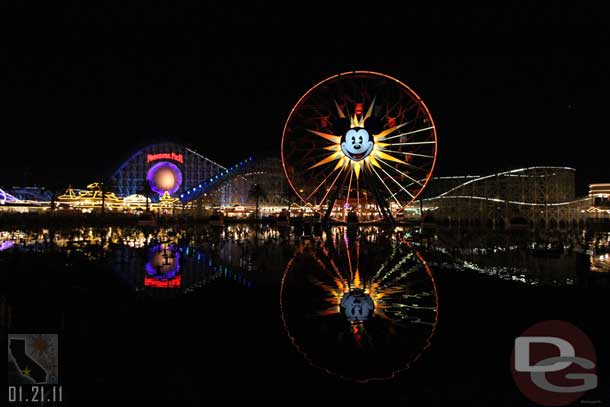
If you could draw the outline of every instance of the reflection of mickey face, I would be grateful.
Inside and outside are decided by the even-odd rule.
[[[162,251],[161,251],[154,254],[150,262],[151,264],[157,272],[165,274],[171,271],[175,268],[174,258],[170,257],[164,257]]]
[[[352,128],[347,131],[341,144],[341,149],[345,156],[355,161],[359,161],[367,157],[372,151],[374,143],[371,139],[367,130],[363,128]]]

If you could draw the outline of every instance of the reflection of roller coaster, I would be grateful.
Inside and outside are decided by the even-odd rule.
[[[567,167],[528,167],[484,176],[466,177],[439,177],[433,179],[423,201],[423,210],[439,221],[453,223],[477,224],[502,227],[519,224],[530,227],[562,227],[584,225],[593,205],[593,199],[589,197],[577,199],[575,195],[575,170]]]

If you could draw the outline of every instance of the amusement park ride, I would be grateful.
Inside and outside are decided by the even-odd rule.
[[[403,236],[393,235],[393,227],[382,232],[374,239],[361,229],[348,226],[360,223],[380,222],[393,226],[396,218],[420,195],[431,177],[437,154],[437,138],[435,125],[425,104],[408,86],[389,76],[371,71],[355,71],[334,76],[320,82],[302,96],[291,111],[284,128],[281,148],[284,171],[290,185],[299,198],[318,213],[324,223],[348,223],[347,228],[333,230],[326,227],[322,238],[303,245],[286,266],[280,288],[280,309],[285,331],[294,346],[312,366],[346,379],[362,382],[385,380],[410,367],[429,346],[438,321],[436,288],[432,274],[424,259]]]
[[[431,177],[437,154],[437,137],[435,125],[428,109],[419,96],[405,84],[387,75],[369,71],[354,71],[333,76],[317,84],[302,96],[291,111],[285,124],[282,139],[282,160],[285,173],[294,192],[306,204],[312,205],[325,221],[352,222],[373,222],[384,220],[389,223],[420,195]]]

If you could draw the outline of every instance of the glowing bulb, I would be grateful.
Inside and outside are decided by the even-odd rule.
[[[162,168],[155,174],[154,179],[155,185],[160,189],[164,191],[171,190],[175,185],[176,181],[174,173],[170,169],[166,168]]]

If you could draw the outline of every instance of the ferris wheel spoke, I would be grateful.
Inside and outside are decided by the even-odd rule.
[[[433,126],[429,126],[431,127],[428,127],[412,131],[398,134],[390,137],[385,137],[383,140],[384,144],[387,140],[389,140],[405,136],[418,133],[436,128]]]
[[[396,162],[402,164],[407,164],[406,162],[389,154],[379,151],[377,151],[375,155],[378,161],[382,161],[386,160]]]
[[[407,121],[396,126],[386,129],[382,131],[378,134],[374,136],[374,140],[377,141],[383,140],[386,136],[403,127],[409,123]]]
[[[321,146],[316,143],[312,143],[312,145],[311,146],[303,147],[297,147],[293,148],[293,155],[297,157],[301,157],[303,155],[311,155],[312,152],[316,152],[316,153],[320,154],[325,150],[326,150],[327,145]]]
[[[400,174],[404,176],[414,183],[415,183],[423,187],[423,184],[422,184],[407,174],[401,171],[389,164],[382,161],[382,163],[398,172]]]
[[[382,168],[380,168],[384,173],[385,174],[395,183],[412,198],[416,198],[406,189],[393,177],[386,171]]]
[[[340,175],[343,174],[343,167],[341,167],[342,169],[340,170],[330,186],[323,197],[320,202],[320,205],[324,205],[323,204],[327,197],[329,193],[332,189]]]
[[[421,167],[417,166],[405,161],[399,163],[407,166],[415,170],[426,172],[427,170]],[[393,150],[380,149],[380,151],[389,152],[387,151],[397,154],[408,154],[406,153]],[[383,162],[386,164],[388,164],[388,163],[382,160],[377,160]]]
[[[374,107],[376,98],[374,97],[364,118],[364,122],[365,121],[369,118],[370,118],[373,112]]]
[[[389,115],[400,105],[401,101],[399,100],[398,100],[391,106],[386,108],[386,112],[385,113],[382,117],[382,119],[388,119],[392,116]]]
[[[395,257],[398,252],[398,246],[396,243],[393,248],[392,252],[389,258],[380,267],[371,280],[372,283],[376,283],[379,278],[381,274],[388,266],[391,262],[393,262]]]
[[[424,141],[422,142],[413,142],[395,143],[387,143],[391,146],[413,145],[415,145],[435,144],[437,142],[435,141]]]
[[[328,179],[329,178],[331,177],[334,172],[334,171],[335,170],[331,171],[319,185],[309,194],[305,200],[308,201],[311,199],[311,198]]]
[[[341,158],[341,153],[339,152],[335,152],[306,169],[309,170],[318,167],[331,162],[337,160]]]
[[[356,263],[357,271],[360,264],[360,241],[358,240],[356,240],[356,253],[357,257],[356,259]]]
[[[397,200],[392,191],[387,185],[383,179],[377,172],[374,167],[375,166],[371,166],[372,170],[388,191],[390,194],[391,197],[392,195],[394,199],[398,205],[398,206],[402,208],[402,204]]]
[[[322,161],[327,159],[336,153],[329,153],[327,150],[322,153],[318,154],[311,154],[306,157],[302,157],[301,161],[304,165],[308,165],[308,170],[310,170],[322,166],[323,164],[318,164]],[[339,156],[334,159],[341,159],[341,153]],[[332,160],[323,163],[325,164],[334,160],[330,159]],[[324,173],[324,169],[322,168],[322,169]],[[309,164],[314,163],[311,165]]]
[[[350,176],[348,186],[345,203],[344,206],[347,205],[349,205],[349,201],[351,189],[352,184],[353,172],[354,171],[350,171]],[[344,218],[345,219],[347,215],[345,213]]]
[[[315,117],[320,118],[324,117],[324,112],[322,112],[318,105],[314,105],[312,108],[312,110],[315,114],[314,118]]]
[[[417,103],[411,102],[407,102],[403,107],[402,104],[406,102],[398,99],[392,106],[387,108],[386,112],[383,116],[384,119],[388,119],[392,113],[396,110],[396,116],[406,117],[406,114],[415,108],[417,108]],[[411,120],[408,122],[412,122],[415,120]]]
[[[379,285],[380,289],[386,289],[390,288],[411,275],[418,270],[415,265],[405,272],[398,274],[395,272],[402,267],[403,263],[399,262],[392,271],[382,279]],[[395,268],[398,267],[398,269]]]
[[[334,102],[336,108],[338,113],[339,118],[344,119],[346,117],[345,114],[335,99]]]
[[[389,278],[393,276],[397,271],[401,269],[402,265],[410,259],[409,257],[403,257],[395,264],[383,275],[381,279],[376,280],[376,281],[379,285],[380,289],[382,287],[387,287],[389,283],[385,281]]]
[[[411,155],[417,157],[430,158],[434,158],[434,156],[433,155],[414,153],[409,153],[405,151],[391,150],[386,149],[388,148],[382,148],[378,149],[381,151],[385,151],[387,153],[394,153],[398,154]]]
[[[327,254],[325,255],[326,262],[323,261],[317,256],[313,252],[312,254],[315,260],[320,264],[322,269],[327,272],[328,275],[332,277],[332,273],[328,269],[332,269],[335,274],[338,278],[339,280],[343,280],[344,277],[341,275],[338,269],[331,259],[328,256],[328,252],[323,250],[323,253]],[[330,268],[326,263],[327,261],[330,265]]]
[[[356,187],[357,205],[357,214],[360,207],[360,191],[359,184],[359,180],[357,177],[356,182]]]
[[[336,144],[340,143],[341,137],[328,133],[316,131],[317,130],[305,129],[309,132],[319,136],[332,142]]]
[[[350,281],[352,281],[354,277],[354,276],[351,259],[348,240],[347,231],[345,231],[344,234],[344,240],[349,267],[350,275]]]
[[[405,188],[408,188],[416,184],[415,182],[412,182],[406,185],[405,184]],[[420,183],[425,182],[425,179],[421,180],[420,180],[416,183],[419,185],[424,185]]]
[[[389,276],[384,276],[384,279],[382,281],[382,285],[388,287],[393,285],[401,281],[408,280],[410,275],[416,272],[421,268],[421,264],[418,262],[416,257],[408,256],[404,258],[398,263],[402,263],[399,267],[400,269],[403,263],[410,262],[411,266],[406,270],[401,273],[397,273],[396,271],[392,271]]]

